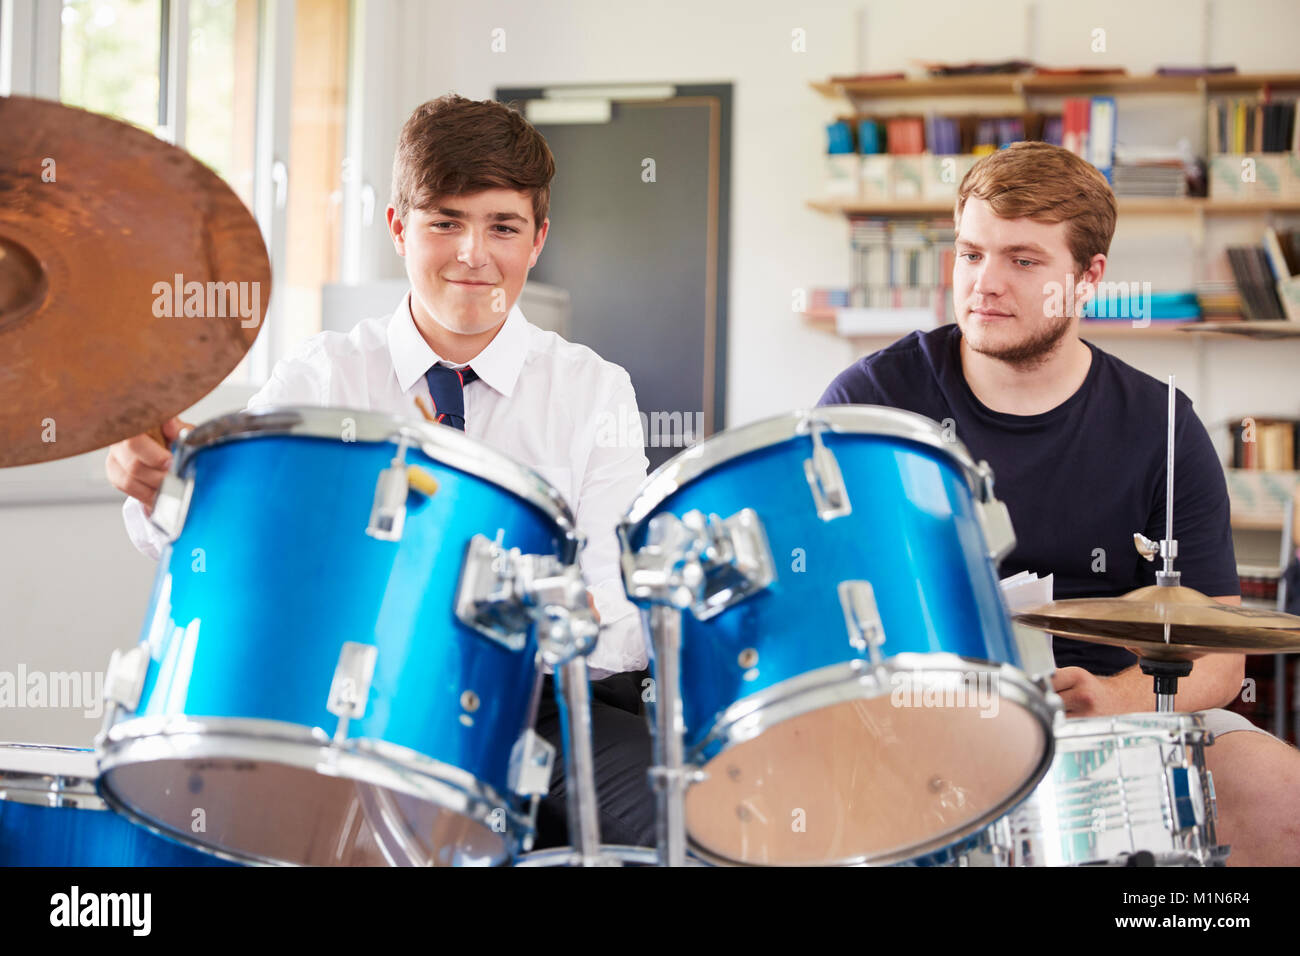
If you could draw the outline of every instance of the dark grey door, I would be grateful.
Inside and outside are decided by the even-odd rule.
[[[547,246],[530,277],[570,292],[572,316],[569,338],[629,370],[646,423],[647,454],[653,469],[688,444],[724,427],[726,278],[730,102],[730,86],[680,87],[670,100],[613,102],[609,123],[537,123],[556,159]],[[520,105],[541,95],[536,89],[501,89],[496,98]]]

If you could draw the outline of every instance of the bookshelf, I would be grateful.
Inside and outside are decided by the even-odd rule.
[[[1133,215],[1250,215],[1272,213],[1300,213],[1300,200],[1266,202],[1262,201],[1191,198],[1118,198],[1119,213]],[[954,200],[876,201],[858,201],[822,199],[808,201],[806,206],[819,212],[858,216],[865,215],[882,216],[949,215],[953,214]]]
[[[1082,320],[1078,331],[1082,338],[1118,339],[1131,341],[1142,340],[1177,340],[1185,335],[1239,337],[1263,340],[1300,338],[1300,323],[1277,321],[1246,321],[1220,322],[1184,321],[1154,321],[1147,327],[1134,327],[1126,320],[1106,321]],[[805,324],[811,328],[838,336],[835,309],[817,309],[802,313]],[[878,342],[900,338],[904,333],[889,333],[848,335],[841,338]]]
[[[1300,73],[1246,73],[1193,76],[1129,75],[1044,75],[1031,72],[1016,74],[811,82],[811,87],[827,98],[849,101],[855,114],[882,113],[880,101],[898,99],[1020,97],[1022,110],[1029,111],[1029,97],[1122,94],[1199,95],[1203,115],[1211,95],[1271,91],[1300,91]],[[1266,217],[1300,213],[1300,199],[1270,199],[1119,197],[1118,206],[1121,216],[1188,217],[1188,228],[1198,247],[1205,242],[1207,217]],[[1265,340],[1300,338],[1300,323],[1278,321],[1180,322],[1167,321],[1140,328],[1125,322],[1084,322],[1080,325],[1080,335],[1109,339],[1181,341],[1187,342],[1232,336]],[[919,198],[907,200],[872,200],[817,198],[806,201],[809,209],[834,216],[895,218],[953,216],[953,198]],[[813,328],[837,335],[834,309],[804,313],[804,323]],[[900,337],[898,333],[843,335],[845,339],[876,343]],[[840,116],[851,124],[856,115]]]
[[[1176,336],[1186,327],[1205,323],[1168,321],[1154,322],[1145,327],[1133,327],[1128,320],[1110,321],[1081,321],[1079,331],[1082,338],[1119,338],[1129,340],[1145,340],[1150,339],[1167,340]],[[814,329],[839,336],[837,329],[836,308],[810,310],[802,313],[805,324]],[[854,341],[860,340],[874,342],[893,341],[908,333],[892,332],[873,334],[856,334],[839,337]],[[1266,323],[1272,326],[1285,323]]]
[[[848,99],[852,102],[867,99],[940,97],[1117,94],[1185,94],[1206,95],[1222,93],[1259,91],[1265,88],[1293,90],[1300,89],[1300,73],[1232,74],[1197,76],[1121,75],[1087,76],[1056,76],[1025,73],[976,76],[933,77],[914,79],[812,82],[812,88],[826,97]]]

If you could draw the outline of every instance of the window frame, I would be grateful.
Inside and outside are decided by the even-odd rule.
[[[291,186],[290,141],[296,0],[257,0],[258,36],[254,145],[253,213],[267,247],[272,277],[286,275],[288,198]],[[0,94],[24,95],[60,101],[60,71],[63,3],[43,0],[0,0]],[[155,135],[184,148],[186,141],[190,0],[157,0],[160,6],[159,113]],[[345,168],[355,172],[344,178],[344,227],[340,232],[340,274],[356,279],[360,237],[348,238],[360,223],[366,185],[359,174],[360,126],[353,84],[360,76],[357,32],[367,13],[363,0],[349,0],[348,20],[353,33],[349,38],[348,103],[345,120]],[[227,379],[225,383],[258,387],[268,381],[274,364],[292,344],[281,339],[283,298],[273,285],[264,328],[250,351],[244,381]]]

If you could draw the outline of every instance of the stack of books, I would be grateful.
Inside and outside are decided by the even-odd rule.
[[[1130,147],[1116,146],[1112,182],[1115,194],[1119,197],[1163,197],[1182,198],[1188,195],[1188,169],[1192,159],[1183,148],[1143,147]]]
[[[1117,107],[1113,97],[1098,96],[1089,98],[1068,98],[1063,101],[1062,146],[1095,165],[1111,182],[1117,129]]]
[[[955,237],[952,220],[896,219],[877,217],[851,217],[850,222],[852,261],[850,304],[854,308],[924,310],[940,322],[951,313],[951,278],[954,254],[952,247]]]
[[[1241,313],[1242,307],[1236,284],[1230,280],[1201,280],[1196,283],[1196,294],[1202,317],[1206,322],[1240,321],[1242,317]]]
[[[1295,420],[1259,417],[1241,419],[1230,424],[1232,439],[1232,468],[1254,471],[1293,471],[1300,465],[1295,454],[1300,444],[1297,440],[1300,423]]]
[[[1261,247],[1229,246],[1226,250],[1242,303],[1245,318],[1252,320],[1281,320],[1285,318],[1281,302],[1274,287],[1274,282],[1265,252]]]
[[[1006,146],[1026,139],[1025,124],[1023,117],[1014,116],[1012,117],[986,117],[978,120],[972,152],[977,155],[985,155],[993,153]]]
[[[831,289],[821,288],[816,288],[811,291],[809,306],[809,312],[824,312],[832,309],[849,306],[850,302],[849,290],[835,288]]]
[[[1210,154],[1276,153],[1300,151],[1300,128],[1296,123],[1296,101],[1258,102],[1247,99],[1213,101],[1208,104],[1208,144]]]
[[[1245,317],[1252,320],[1281,320],[1300,321],[1300,230],[1287,230],[1281,233],[1270,227],[1266,232],[1264,246],[1230,246],[1226,250],[1242,303]]]
[[[1188,195],[1186,173],[1182,163],[1158,163],[1147,162],[1136,164],[1115,164],[1113,171],[1113,185],[1116,196],[1134,198],[1161,197],[1182,198]]]

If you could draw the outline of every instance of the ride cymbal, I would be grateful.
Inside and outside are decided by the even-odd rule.
[[[0,468],[73,456],[146,431],[185,409],[216,387],[248,352],[263,322],[271,290],[269,262],[260,229],[240,199],[221,179],[186,152],[126,123],[52,102],[20,97],[0,98],[0,216]]]
[[[1158,659],[1195,659],[1209,653],[1280,653],[1300,651],[1300,617],[1268,610],[1222,604],[1192,588],[1153,585],[1116,598],[1085,598],[1056,601],[1012,616],[1020,624],[1066,637],[1127,648],[1141,656]]]

